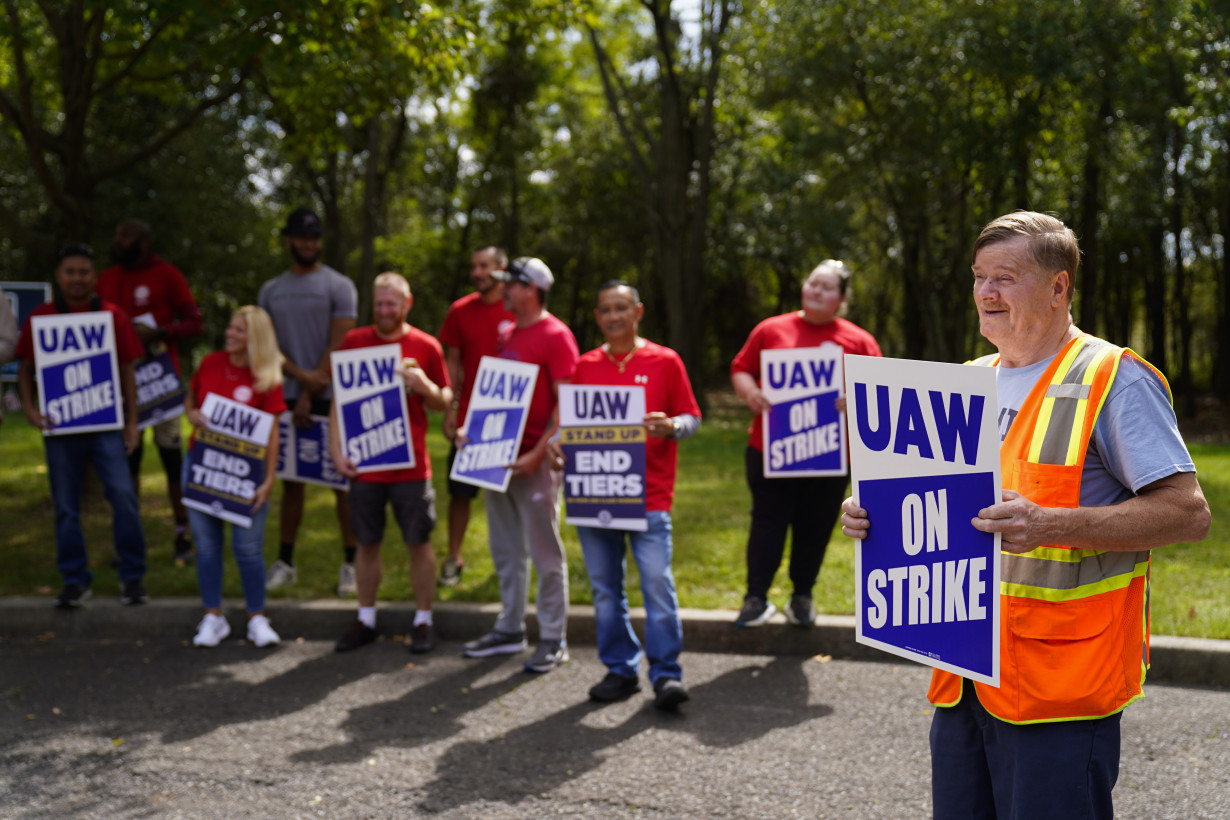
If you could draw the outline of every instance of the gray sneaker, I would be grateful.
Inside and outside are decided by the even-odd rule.
[[[815,608],[811,597],[794,594],[784,612],[789,622],[794,625],[806,628],[813,626],[816,616]]]
[[[480,658],[503,654],[515,654],[525,649],[527,644],[524,634],[509,634],[493,631],[473,641],[466,643],[463,648],[463,656],[470,658]]]
[[[338,597],[347,597],[357,595],[357,585],[356,581],[355,568],[353,563],[345,562],[341,566],[339,572],[339,580],[337,590]]]
[[[570,660],[566,642],[562,641],[542,640],[525,666],[526,672],[545,673]]]
[[[739,628],[757,627],[767,622],[777,611],[775,605],[763,598],[749,595],[745,599],[740,614],[735,622],[735,626]]]
[[[266,590],[272,590],[295,584],[297,580],[297,571],[295,567],[279,559],[267,569]]]
[[[446,587],[454,587],[459,583],[464,568],[464,564],[458,562],[452,555],[446,557],[441,567],[440,575],[438,581],[438,585]]]

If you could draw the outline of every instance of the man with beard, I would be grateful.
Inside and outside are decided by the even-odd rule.
[[[257,303],[271,315],[283,357],[284,395],[297,428],[304,429],[311,427],[311,416],[328,416],[332,406],[330,356],[347,332],[355,327],[357,315],[357,291],[351,279],[319,261],[322,225],[318,216],[308,208],[298,208],[290,214],[281,234],[291,256],[290,268],[261,287]],[[294,560],[295,539],[303,516],[305,488],[302,482],[284,480],[280,524],[281,535],[278,559],[270,566],[267,576],[267,589],[274,589],[297,582]],[[344,560],[339,572],[338,595],[356,594],[354,563],[357,542],[351,528],[349,504],[346,491],[336,490],[336,509],[343,540]]]
[[[474,375],[483,356],[496,356],[501,325],[514,322],[514,317],[503,304],[503,284],[494,278],[493,272],[505,270],[508,255],[496,245],[478,248],[472,255],[470,277],[476,291],[455,301],[446,315],[438,338],[446,348],[445,357],[450,379],[456,390],[456,398],[446,411],[443,426],[444,433],[450,444],[448,467],[450,473],[457,452],[456,439],[457,431],[464,427]],[[439,581],[443,586],[454,586],[459,582],[464,565],[461,551],[470,516],[471,503],[480,490],[475,485],[449,480],[449,553],[442,566]]]
[[[410,579],[416,607],[409,648],[412,653],[425,653],[435,646],[431,612],[435,575],[435,558],[429,536],[436,522],[430,455],[426,449],[427,409],[442,411],[451,405],[452,394],[440,344],[433,337],[406,322],[413,300],[408,280],[397,272],[383,272],[373,280],[372,325],[347,332],[338,350],[398,344],[403,362],[396,372],[404,381],[415,467],[359,472],[342,447],[336,407],[330,425],[330,448],[337,470],[352,480],[350,498],[353,527],[360,541],[356,562],[358,618],[336,644],[336,652],[352,651],[376,640],[376,600],[382,574],[381,553],[387,507],[391,507],[410,557]]]
[[[164,344],[176,373],[180,373],[178,342],[201,335],[204,328],[201,313],[182,272],[151,250],[152,233],[149,225],[141,219],[127,218],[115,228],[112,249],[114,263],[99,275],[96,291],[102,299],[117,305],[129,316],[147,355]],[[190,563],[194,554],[188,535],[188,518],[181,499],[182,450],[179,417],[175,416],[152,425],[153,435],[167,479],[168,495],[175,523],[174,562],[180,565]],[[141,435],[128,461],[134,489],[139,493],[143,440]]]

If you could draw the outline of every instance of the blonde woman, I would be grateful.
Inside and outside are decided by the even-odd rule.
[[[208,354],[192,377],[185,403],[187,419],[196,428],[206,429],[209,424],[198,408],[210,393],[277,415],[287,408],[283,398],[281,368],[282,359],[270,317],[262,308],[249,305],[235,311],[225,332],[225,349]],[[263,557],[263,536],[268,508],[267,501],[273,486],[278,458],[278,425],[274,423],[267,448],[265,478],[255,492],[249,528],[232,525],[232,545],[244,593],[248,617],[247,639],[260,648],[281,641],[264,614],[265,576]],[[222,573],[226,521],[189,508],[190,524],[196,539],[198,580],[205,612],[194,638],[194,646],[214,647],[230,634],[230,627],[221,612]],[[185,462],[184,486],[189,482]]]

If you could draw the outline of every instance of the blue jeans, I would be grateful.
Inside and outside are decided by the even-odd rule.
[[[1023,820],[1040,817],[1049,820],[1110,820],[1114,814],[1111,794],[1117,778],[1119,765],[1121,712],[1097,719],[1018,725],[1001,721],[988,713],[979,701],[972,685],[966,680],[959,704],[935,709],[930,734],[934,820]]]
[[[628,678],[637,678],[642,649],[630,622],[625,584],[625,553],[629,544],[639,571],[646,615],[645,628],[645,648],[649,663],[649,679],[654,684],[661,678],[681,679],[678,657],[682,647],[682,628],[675,585],[671,568],[672,542],[671,516],[668,512],[655,511],[647,513],[648,529],[644,533],[582,526],[577,527],[593,596],[599,657],[610,671]]]
[[[91,585],[93,577],[89,569],[85,542],[80,515],[82,487],[87,464],[91,464],[102,484],[113,513],[113,541],[120,563],[118,574],[122,582],[142,579],[145,573],[146,545],[140,518],[138,501],[130,477],[122,434],[119,430],[44,437],[48,477],[54,506],[58,569],[65,584]]]
[[[198,583],[204,608],[217,609],[221,607],[223,576],[223,556],[225,545],[225,532],[228,525],[232,532],[232,546],[240,576],[247,611],[251,613],[263,611],[265,604],[266,579],[263,555],[263,536],[270,504],[266,502],[256,513],[251,514],[252,524],[247,529],[192,508],[187,508],[190,526],[195,542]],[[181,486],[188,486],[188,461],[184,462]]]

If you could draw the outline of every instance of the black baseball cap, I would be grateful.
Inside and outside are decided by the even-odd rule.
[[[291,212],[282,231],[282,236],[322,235],[322,230],[321,220],[315,212],[308,208],[300,207]]]
[[[92,247],[86,243],[76,242],[63,245],[58,252],[58,260],[61,261],[71,256],[83,256],[93,260],[95,255]]]

